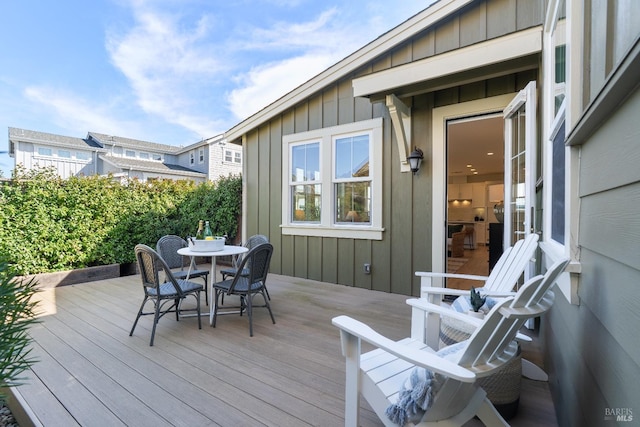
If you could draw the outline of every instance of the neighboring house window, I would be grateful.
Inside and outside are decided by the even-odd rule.
[[[224,161],[229,163],[232,162],[233,158],[233,154],[231,150],[225,150],[225,154]]]
[[[38,149],[38,154],[44,156],[52,156],[52,148],[40,147]]]
[[[135,151],[131,150],[126,150],[125,154],[127,158],[128,157],[136,157],[136,155]]]
[[[198,153],[199,161],[200,164],[204,163],[205,158],[204,149],[205,148],[200,148]]]
[[[68,150],[58,150],[57,156],[60,158],[71,158],[71,152]]]
[[[289,135],[282,137],[286,147],[283,151],[284,174],[283,179],[283,213],[282,226],[283,234],[331,237],[358,238],[378,240],[382,239],[382,118]]]
[[[190,159],[189,161],[191,165],[195,164],[195,154],[192,150],[189,155]]]
[[[90,153],[84,152],[76,152],[76,159],[81,160],[90,160],[91,156]]]
[[[152,153],[152,159],[156,161],[160,161],[162,160],[162,156],[160,154]]]
[[[139,158],[142,159],[146,160],[149,159],[149,153],[144,152],[140,152],[142,153],[139,153]]]
[[[241,153],[239,152],[235,152],[234,155],[234,162],[238,164],[241,164]]]

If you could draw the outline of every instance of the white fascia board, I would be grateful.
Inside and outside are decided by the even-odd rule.
[[[539,26],[449,52],[358,78],[353,81],[354,96],[365,96],[386,91],[390,92],[399,87],[422,82],[453,74],[486,66],[540,52],[542,48],[542,27]]]
[[[333,82],[354,71],[422,31],[450,15],[475,0],[439,0],[403,23],[389,31],[313,78],[225,132],[225,136],[229,141],[233,141],[277,115],[294,106],[302,100],[323,89]]]

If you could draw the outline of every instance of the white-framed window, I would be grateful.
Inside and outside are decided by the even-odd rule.
[[[52,156],[52,149],[47,147],[38,147],[38,155],[45,156]]]
[[[198,156],[199,162],[200,164],[204,163],[205,157],[204,148],[200,148],[198,152]]]
[[[231,163],[233,159],[233,152],[230,150],[225,150],[224,153],[224,161],[228,163]]]
[[[579,205],[577,186],[578,169],[572,166],[578,163],[578,152],[575,148],[567,147],[566,142],[575,118],[579,116],[582,88],[577,53],[581,47],[581,15],[579,2],[566,2],[566,0],[550,0],[544,25],[543,72],[543,136],[542,140],[543,162],[543,223],[541,247],[544,254],[544,264],[549,265],[564,257],[571,257],[571,263],[567,269],[571,273],[560,276],[557,281],[558,288],[570,303],[578,304],[577,286],[578,280],[579,261],[576,257],[578,244],[577,222],[571,219],[577,217],[575,211]],[[577,21],[571,20],[572,16],[578,17]]]
[[[71,153],[69,150],[59,149],[58,148],[57,155],[60,158],[65,158],[70,159],[71,157]]]
[[[133,150],[126,150],[125,152],[125,156],[128,157],[135,158],[136,156],[136,152]]]
[[[193,151],[192,150],[189,154],[189,161],[190,165],[194,165],[195,163],[195,152]]]
[[[161,154],[153,153],[150,155],[152,156],[152,160],[157,161],[162,161],[162,157]]]
[[[234,162],[237,164],[241,164],[241,152],[237,151],[234,154]]]
[[[284,136],[283,163],[282,226],[283,234],[329,237],[359,238],[377,240],[382,240],[382,118],[359,122]]]
[[[79,151],[77,152],[76,152],[75,156],[77,160],[84,160],[82,161],[90,160],[91,158],[91,154],[87,152]]]
[[[139,158],[144,160],[148,160],[149,158],[149,153],[145,152],[140,152],[139,154]]]

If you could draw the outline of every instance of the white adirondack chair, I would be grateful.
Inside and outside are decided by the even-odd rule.
[[[535,254],[538,244],[539,235],[533,233],[517,242],[512,246],[506,249],[492,270],[489,276],[472,275],[438,272],[427,272],[419,271],[414,274],[421,278],[420,297],[428,299],[430,303],[439,304],[442,300],[442,295],[454,295],[466,297],[470,294],[468,290],[445,288],[438,286],[434,286],[432,279],[436,277],[446,278],[464,279],[483,282],[475,288],[481,287],[481,293],[485,296],[497,298],[513,295],[513,290],[528,264]],[[434,348],[437,348],[438,337],[440,332],[440,320],[439,316],[430,315],[427,336],[427,343]],[[523,359],[523,372],[526,377],[542,381],[547,381],[548,377],[546,373],[527,360]]]
[[[512,291],[526,268],[530,260],[534,257],[539,237],[536,233],[532,233],[505,250],[488,276],[460,274],[441,272],[415,272],[416,276],[421,277],[421,288],[420,297],[429,298],[431,302],[436,303],[440,302],[434,297],[440,295],[468,295],[470,291],[446,288],[433,286],[432,277],[474,280],[482,282],[481,286],[483,295],[498,297],[513,295]]]
[[[568,260],[554,264],[544,276],[536,276],[523,285],[515,296],[505,298],[498,302],[482,321],[429,302],[423,298],[406,300],[412,307],[412,320],[411,337],[395,342],[379,334],[367,325],[347,316],[338,316],[331,322],[340,329],[342,350],[346,358],[345,427],[359,426],[359,394],[364,397],[384,424],[388,426],[395,425],[386,414],[387,408],[398,403],[401,387],[405,385],[416,367],[424,368],[443,376],[439,389],[431,396],[431,406],[414,425],[420,426],[443,425],[460,426],[476,415],[486,426],[508,425],[486,397],[486,393],[478,385],[478,379],[490,375],[501,368],[516,355],[518,330],[527,319],[541,315],[552,306],[554,295],[549,289],[566,266]],[[437,353],[425,344],[425,315],[429,311],[475,323],[478,327],[468,340],[441,350]],[[363,340],[377,348],[361,355],[361,344]]]

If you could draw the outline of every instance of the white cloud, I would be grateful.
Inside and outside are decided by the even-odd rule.
[[[109,130],[115,134],[117,130],[120,135],[130,135],[133,131],[134,126],[127,124],[121,120],[110,117],[110,108],[107,106],[89,102],[75,95],[53,88],[31,86],[24,89],[24,96],[31,101],[47,108],[54,116],[53,121],[63,128],[74,130],[74,134],[78,130],[95,130],[93,131]]]
[[[214,96],[203,93],[208,80],[212,81],[226,67],[210,54],[215,51],[207,41],[211,34],[210,19],[206,16],[201,17],[194,26],[187,25],[181,28],[178,16],[159,13],[140,6],[134,10],[135,26],[123,35],[112,33],[107,40],[107,47],[113,63],[126,77],[133,90],[137,104],[147,113],[157,116],[168,122],[182,126],[203,137],[219,133],[221,124],[206,118],[202,112],[198,113],[202,96]]]
[[[325,70],[334,60],[332,56],[311,54],[257,67],[238,77],[239,87],[231,91],[228,97],[229,106],[236,118],[241,120],[260,110],[305,82],[317,71]]]

